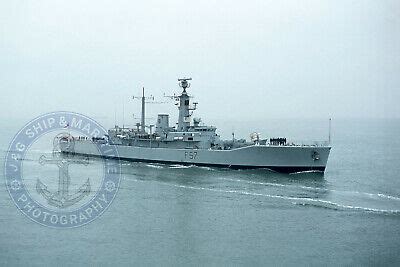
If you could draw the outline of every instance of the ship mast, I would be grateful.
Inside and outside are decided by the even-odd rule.
[[[147,99],[154,100],[154,98],[153,96],[147,97],[145,97],[145,88],[143,87],[142,91],[142,95],[141,97],[133,96],[132,99],[141,99],[141,119],[140,128],[140,132],[144,133],[146,132],[145,129],[145,104]]]
[[[187,131],[190,126],[190,111],[196,109],[196,103],[195,102],[193,107],[190,107],[190,100],[189,102],[190,96],[187,94],[186,89],[190,87],[190,83],[188,81],[193,80],[190,78],[181,78],[183,79],[178,79],[179,83],[179,86],[183,88],[183,91],[179,97],[178,95],[179,101],[179,107],[178,105],[179,112],[178,125],[177,130],[180,131]]]
[[[143,87],[142,91],[141,108],[141,131],[144,132],[145,132],[145,102],[144,87]]]

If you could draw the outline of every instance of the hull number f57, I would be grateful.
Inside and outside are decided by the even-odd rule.
[[[195,160],[197,156],[197,152],[195,151],[186,151],[185,154],[185,159],[194,160]]]

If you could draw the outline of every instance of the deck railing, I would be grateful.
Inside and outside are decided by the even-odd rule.
[[[308,146],[321,147],[328,146],[330,145],[329,141],[317,141],[299,140],[288,140],[287,139],[286,144],[280,146]],[[276,144],[271,144],[268,142],[267,141],[267,145],[274,145]]]

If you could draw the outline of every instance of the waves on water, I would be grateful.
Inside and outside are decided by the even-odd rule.
[[[368,196],[376,198],[376,197],[388,199],[393,200],[400,201],[400,197],[399,197],[388,195],[381,193],[371,193],[367,192],[351,191],[339,190],[331,189],[316,187],[307,186],[291,184],[272,183],[268,182],[261,182],[238,179],[236,179],[221,177],[216,178],[219,179],[234,182],[246,183],[251,184],[268,186],[279,187],[298,188],[308,190],[324,192],[334,192],[352,194],[356,194]]]
[[[386,215],[400,215],[400,209],[384,209],[369,207],[358,205],[352,205],[340,203],[334,201],[315,198],[307,197],[300,197],[254,192],[246,190],[211,188],[207,187],[186,185],[156,181],[165,185],[183,189],[214,192],[218,193],[244,195],[269,198],[274,199],[278,199],[289,202],[294,205],[303,206],[310,206],[318,208],[322,208],[340,211],[352,211],[365,212]],[[276,183],[270,183],[247,181],[238,179],[220,178],[220,179],[258,184],[263,185],[285,187],[297,187],[305,189],[329,190],[330,189],[316,188],[306,186],[288,185]],[[382,194],[373,194],[371,195],[387,198],[394,200],[400,200],[400,198],[395,197]],[[133,182],[148,182],[147,180],[131,179],[124,179]],[[357,193],[369,195],[370,193],[357,192]],[[190,167],[189,165],[184,167]]]
[[[146,164],[147,167],[159,169],[164,168],[164,166],[163,165],[155,164]]]
[[[190,168],[193,166],[183,165],[176,164],[174,165],[170,165],[169,168],[174,169],[185,169]]]
[[[167,184],[176,187],[195,190],[203,190],[223,193],[236,194],[256,196],[272,198],[293,201],[292,203],[296,205],[307,205],[324,208],[338,210],[349,210],[369,212],[373,213],[386,214],[400,215],[400,210],[393,210],[372,208],[366,207],[347,205],[336,203],[331,201],[312,198],[305,198],[277,195],[266,194],[260,193],[250,192],[242,190],[226,190],[213,188],[199,187],[183,185]]]

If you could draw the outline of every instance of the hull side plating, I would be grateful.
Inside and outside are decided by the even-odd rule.
[[[326,166],[331,147],[327,146],[320,147],[306,146],[287,146],[253,145],[230,150],[180,149],[139,147],[116,145],[119,154],[117,158],[130,161],[190,165],[222,167],[227,167],[235,169],[246,169],[265,168],[280,172],[289,173],[305,171],[324,171]],[[77,154],[101,157],[102,156],[94,143],[90,141],[76,141],[74,147],[74,153]],[[108,144],[102,144],[102,146],[111,146]]]

